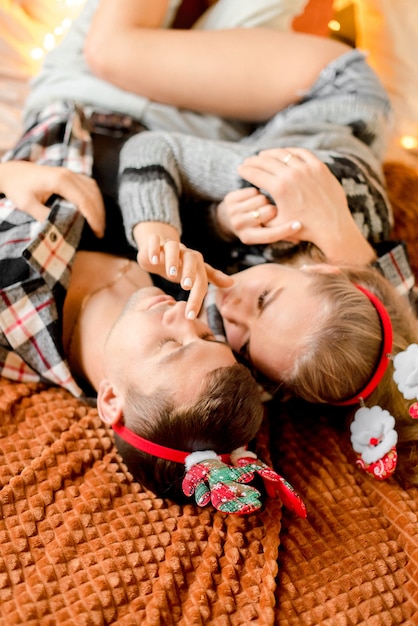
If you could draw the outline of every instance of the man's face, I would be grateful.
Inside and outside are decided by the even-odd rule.
[[[107,377],[118,381],[119,387],[126,390],[128,385],[136,385],[142,393],[149,394],[161,387],[171,390],[173,394],[172,399],[182,404],[192,403],[200,394],[206,374],[218,368],[233,365],[236,361],[231,350],[226,344],[216,341],[208,326],[199,320],[189,320],[185,318],[185,302],[177,302],[157,287],[148,287],[139,290],[132,296],[111,330],[107,339],[105,355]]]

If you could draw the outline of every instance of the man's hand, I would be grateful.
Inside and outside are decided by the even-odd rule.
[[[18,209],[30,215],[38,221],[44,221],[47,217],[50,210],[45,204],[50,197],[55,194],[73,203],[86,219],[94,233],[99,237],[103,237],[105,226],[105,211],[102,196],[97,185],[94,180],[82,174],[75,173],[63,167],[46,166],[24,161],[9,161],[0,164],[0,191],[15,204]]]

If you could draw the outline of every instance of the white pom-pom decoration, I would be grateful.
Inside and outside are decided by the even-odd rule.
[[[394,369],[394,373],[393,377],[398,386],[399,390],[406,399],[418,398],[418,344],[410,344],[406,350],[397,354],[393,361]]]
[[[355,413],[355,418],[350,427],[351,433],[351,440],[354,450],[360,455],[364,462],[368,464],[373,463],[382,458],[397,442],[397,434],[394,428],[395,424],[395,420],[391,414],[377,405],[371,408],[363,407]]]

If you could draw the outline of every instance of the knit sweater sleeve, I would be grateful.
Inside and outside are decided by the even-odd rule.
[[[254,146],[229,142],[208,140],[178,133],[168,133],[157,131],[147,131],[130,138],[123,148],[120,156],[119,179],[119,200],[128,241],[136,245],[131,234],[135,225],[144,221],[158,221],[172,225],[181,233],[182,231],[179,208],[180,198],[186,198],[220,202],[227,193],[242,186],[242,180],[236,171],[241,160],[257,151]]]

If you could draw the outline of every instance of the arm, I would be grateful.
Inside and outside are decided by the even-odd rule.
[[[250,0],[239,1],[235,0],[215,0],[215,2],[206,2],[212,5],[196,22],[192,27],[207,30],[218,29],[263,27],[276,28],[284,32],[291,30],[293,19],[302,12],[309,0],[257,0],[257,2]]]
[[[159,222],[159,226],[173,228],[162,237],[180,241],[181,227],[179,211],[179,199],[183,194],[196,199],[204,199],[219,203],[227,193],[239,188],[243,177],[273,194],[278,181],[275,175],[270,171],[263,172],[259,158],[255,157],[259,167],[251,166],[249,162],[236,171],[244,159],[252,155],[254,148],[243,144],[205,140],[177,133],[145,132],[130,139],[125,145],[121,153],[119,198],[124,220],[127,238],[135,245],[133,229],[142,222]],[[282,223],[267,228],[251,227],[253,232],[257,230],[258,244],[284,240],[301,241],[310,231],[318,246],[323,245],[325,254],[331,256],[343,252],[325,234],[331,235],[331,222],[327,222],[326,211],[337,214],[333,219],[342,220],[338,237],[346,237],[345,256],[361,255],[363,264],[373,262],[376,258],[376,253],[361,232],[348,209],[346,197],[338,180],[321,161],[312,155],[309,163],[300,163],[299,181],[300,189],[294,186],[294,172],[289,169],[284,171],[290,178],[290,193],[302,192],[296,194],[295,211],[301,211],[324,201],[322,209],[324,233],[314,234],[317,225],[313,211],[309,212],[306,226],[302,215],[288,212],[286,221],[282,212]],[[401,245],[397,245],[394,250],[377,250],[378,257],[376,261],[382,273],[404,293],[414,285],[413,275],[405,251]],[[276,207],[255,191],[258,205],[246,207],[246,213],[250,213],[258,207],[265,223],[276,215]],[[311,177],[301,179],[300,173],[319,167],[320,178],[316,181]],[[298,208],[298,203],[312,193],[314,197]],[[298,232],[294,227],[295,221],[300,221],[305,229]],[[239,193],[249,194],[254,199],[253,189],[240,189]],[[278,198],[286,212],[289,208],[287,202]],[[275,167],[287,167],[282,163],[274,163]],[[361,256],[356,256],[354,263],[358,263]],[[302,195],[304,180],[307,187]],[[283,184],[281,194],[287,188]],[[281,150],[282,159],[286,151]],[[230,232],[228,224],[225,229]]]
[[[161,231],[161,240],[174,239],[174,232],[179,242],[182,230],[179,208],[181,198],[219,202],[230,192],[241,186],[242,180],[237,170],[240,163],[254,152],[254,147],[243,143],[214,141],[177,133],[168,133],[157,131],[147,131],[134,136],[125,143],[120,155],[119,182],[119,203],[121,208],[127,239],[135,246],[134,230],[138,224],[145,222],[159,222],[172,230]],[[268,231],[257,228],[258,243],[270,243],[294,234],[294,218],[287,224],[282,224]],[[269,217],[276,215],[276,209],[269,204]],[[266,198],[262,196],[262,203],[267,204]]]
[[[176,133],[146,132],[127,141],[121,153],[119,198],[128,239],[132,240],[132,230],[138,222],[157,221],[173,226],[181,234],[179,203],[181,197],[219,202],[230,192],[239,188],[243,178],[268,192],[275,202],[275,207],[259,194],[245,206],[241,226],[248,231],[244,234],[221,216],[222,231],[236,235],[246,244],[266,244],[285,239],[293,241],[310,241],[319,247],[331,262],[343,262],[340,256],[349,256],[344,262],[350,263],[355,254],[355,262],[365,259],[367,264],[374,256],[373,250],[358,228],[349,210],[343,188],[324,163],[307,150],[291,149],[296,154],[303,155],[303,159],[296,157],[286,165],[280,159],[288,152],[280,149],[262,152],[263,156],[254,156],[240,167],[242,161],[253,154],[255,148],[250,145],[206,140]],[[266,228],[260,228],[260,223],[254,221],[253,214],[258,209]],[[303,229],[295,229],[295,222],[303,223]],[[242,190],[248,197],[252,191]],[[262,206],[255,206],[254,202],[261,202]]]
[[[128,240],[139,249],[138,260],[141,266],[148,271],[161,274],[171,280],[180,281],[183,287],[191,290],[187,309],[198,310],[209,280],[220,286],[227,286],[224,275],[205,264],[200,253],[186,249],[180,245],[181,225],[179,205],[181,196],[218,201],[229,191],[236,188],[241,181],[235,169],[243,158],[252,153],[253,148],[242,144],[206,140],[178,133],[142,132],[127,141],[120,154],[119,185],[119,201]],[[278,229],[283,238],[293,231],[286,225]]]
[[[270,117],[278,110],[299,99],[299,91],[311,86],[321,70],[333,59],[347,50],[346,46],[330,39],[309,36],[299,33],[281,33],[273,29],[238,29],[218,31],[171,30],[155,28],[141,28],[138,10],[138,0],[122,0],[122,4],[109,0],[102,0],[87,39],[85,51],[86,58],[94,73],[113,84],[156,101],[187,109],[241,119],[264,120]],[[140,72],[132,59],[141,59]]]
[[[219,202],[231,191],[241,186],[242,180],[237,171],[239,164],[247,157],[254,153],[255,148],[243,143],[209,140],[178,133],[169,133],[157,131],[147,131],[134,136],[125,143],[120,155],[119,180],[119,203],[121,208],[127,239],[135,246],[133,234],[136,225],[142,222],[160,222],[173,228],[179,241],[182,231],[179,207],[181,198]],[[274,232],[274,241],[294,232],[288,226],[284,229],[280,225]],[[163,232],[161,239],[173,238],[172,234]],[[273,241],[269,232],[268,242]]]
[[[127,239],[139,249],[138,260],[141,266],[148,271],[158,273],[190,290],[186,314],[193,310],[197,312],[206,292],[208,280],[220,286],[229,286],[228,278],[205,263],[201,254],[180,244],[181,226],[179,207],[180,198],[183,194],[193,197],[207,196],[219,199],[223,197],[223,190],[233,188],[237,185],[238,179],[235,169],[230,167],[229,159],[235,156],[239,163],[241,150],[250,150],[227,142],[216,142],[176,133],[142,132],[127,141],[120,154],[119,185],[119,202],[123,217]],[[212,148],[216,152],[212,162]]]

